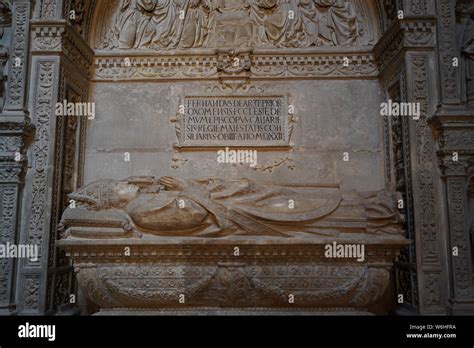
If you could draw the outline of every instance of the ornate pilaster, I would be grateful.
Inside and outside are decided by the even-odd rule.
[[[469,101],[469,86],[472,82],[469,68],[472,64],[471,57],[467,54],[462,54],[473,50],[468,46],[472,37],[474,22],[471,17],[474,6],[471,1],[457,1],[437,0],[439,9],[438,18],[441,27],[438,34],[439,40],[438,46],[441,92],[441,97],[436,114],[430,121],[436,132],[438,143],[438,159],[442,175],[442,181],[444,186],[448,233],[446,242],[448,250],[450,273],[450,286],[449,303],[450,311],[454,314],[470,314],[474,309],[473,247],[470,232],[469,191],[469,174],[472,170],[474,158],[474,110]],[[453,64],[453,58],[457,58],[457,64]]]
[[[438,205],[440,201],[440,188],[437,175],[435,139],[427,122],[434,112],[434,106],[437,100],[436,79],[435,74],[430,70],[435,66],[436,24],[435,16],[431,16],[434,10],[433,1],[405,1],[403,9],[405,18],[393,22],[375,48],[375,54],[379,63],[381,73],[380,78],[386,89],[387,97],[400,102],[420,103],[421,118],[417,121],[410,118],[386,120],[385,132],[387,152],[386,159],[387,165],[386,174],[387,182],[401,192],[405,202],[405,208],[407,236],[413,243],[411,249],[404,252],[398,268],[398,276],[399,292],[409,297],[409,310],[416,309],[418,303],[418,311],[423,314],[442,314],[446,312],[447,290],[446,252],[443,247],[445,238],[443,233],[444,227],[442,206]],[[410,285],[419,289],[409,289]]]
[[[420,295],[423,299],[420,303],[420,309],[422,313],[431,314],[446,314],[447,286],[447,279],[445,239],[445,227],[440,183],[437,175],[435,139],[431,128],[428,124],[428,120],[434,113],[434,104],[436,100],[435,75],[430,73],[430,67],[434,66],[434,53],[412,53],[408,54],[407,63],[409,70],[410,82],[408,86],[409,96],[409,101],[419,103],[421,108],[421,118],[412,124],[410,136],[414,145],[412,150],[414,154],[412,161],[414,172],[415,189],[414,193],[415,201],[415,215],[419,218],[416,225],[417,233],[417,239],[420,243],[418,259],[419,263],[420,279],[419,287]]]
[[[87,100],[88,70],[92,57],[92,52],[79,34],[65,20],[45,21],[41,20],[32,20],[31,25],[32,83],[30,92],[31,98],[30,107],[33,121],[37,129],[33,143],[29,150],[31,161],[31,170],[27,173],[21,231],[23,240],[40,245],[40,263],[33,264],[25,260],[21,265],[18,278],[18,294],[21,305],[19,309],[20,314],[43,314],[62,305],[70,298],[66,295],[71,291],[72,269],[66,259],[57,254],[55,242],[58,219],[65,204],[64,195],[75,188],[80,177],[82,154],[79,144],[84,136],[86,121],[71,117],[55,115],[55,103],[66,99],[73,102]],[[48,7],[43,7],[46,18],[54,12]],[[62,293],[58,298],[57,293]]]
[[[440,111],[432,121],[438,133],[439,143],[438,157],[446,192],[445,200],[447,208],[449,237],[448,244],[451,272],[450,308],[453,314],[470,314],[474,308],[474,282],[472,258],[472,242],[470,234],[470,219],[468,203],[469,197],[469,174],[474,170],[474,125],[472,113],[467,109],[449,110]]]
[[[14,244],[18,243],[18,222],[21,218],[19,210],[23,184],[23,180],[26,163],[25,150],[29,135],[32,130],[25,105],[28,67],[28,51],[30,8],[30,1],[19,0],[13,2],[11,8],[6,8],[9,4],[3,4],[2,11],[9,11],[9,16],[4,12],[1,18],[11,18],[11,23],[2,23],[3,27],[11,25],[11,39],[2,49],[2,62],[0,69],[3,84],[4,72],[2,67],[6,65],[6,89],[2,88],[4,105],[0,105],[0,202],[0,243],[5,244],[9,243]],[[0,258],[0,315],[4,314],[15,313],[17,305],[15,298],[15,286],[14,277],[18,259],[8,258]],[[2,36],[6,34],[6,30],[2,30]]]
[[[19,0],[12,3],[12,17],[13,21],[12,26],[12,38],[10,58],[8,64],[9,78],[7,86],[5,106],[4,113],[10,113],[23,116],[25,107],[26,78],[28,71],[28,49],[29,31],[30,9],[31,5],[29,0]]]

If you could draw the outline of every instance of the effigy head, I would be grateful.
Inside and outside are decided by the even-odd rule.
[[[77,206],[79,206],[94,210],[104,210],[122,207],[138,196],[140,189],[138,185],[127,181],[105,180],[100,180],[89,184],[77,191],[68,195],[68,197],[76,202]]]

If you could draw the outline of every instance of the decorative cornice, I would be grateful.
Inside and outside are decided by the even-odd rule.
[[[473,119],[474,110],[462,107],[453,107],[447,108],[445,107],[438,110],[436,114],[428,121],[436,131],[438,136],[438,143],[441,155],[445,152],[451,155],[453,151],[459,152],[462,151],[474,155],[474,117]]]
[[[462,151],[458,153],[458,160],[456,161],[453,160],[453,153],[446,151],[438,151],[438,163],[442,173],[442,177],[466,177],[471,164],[470,161],[472,158],[474,151]]]
[[[23,181],[24,173],[24,167],[22,163],[12,162],[4,162],[2,157],[0,160],[0,184],[9,183],[17,184]]]
[[[58,21],[32,21],[32,38],[31,51],[33,55],[44,55],[59,54],[70,60],[84,74],[89,75],[89,71],[94,53],[88,45],[75,29],[64,20]]]
[[[109,81],[172,80],[178,79],[183,80],[216,80],[221,76],[219,68],[223,65],[220,61],[221,53],[215,50],[191,50],[184,52],[175,51],[163,53],[152,52],[123,55],[112,54],[98,51],[95,58],[94,65],[93,80],[101,82]],[[288,50],[284,53],[279,50],[254,50],[248,57],[250,65],[245,68],[250,79],[260,79],[303,78],[307,79],[360,78],[377,78],[378,70],[372,53],[368,51],[360,52],[354,51]]]
[[[398,19],[393,21],[384,35],[379,41],[374,48],[374,54],[382,74],[392,62],[403,52],[407,50],[429,50],[434,49],[436,42],[435,30],[436,28],[436,21],[435,17],[429,16],[421,16],[423,17],[410,18],[399,20]]]
[[[327,261],[324,248],[325,242],[311,243],[300,241],[270,244],[266,242],[256,243],[249,240],[227,240],[214,244],[203,243],[202,241],[191,240],[188,244],[182,244],[182,240],[172,243],[168,241],[145,241],[134,239],[119,240],[100,243],[95,240],[85,240],[65,239],[58,241],[58,246],[65,251],[66,255],[72,257],[79,262],[97,261],[114,262],[120,263],[132,259],[137,261],[176,260],[182,260],[184,256],[188,261],[197,261],[202,260],[235,261],[234,248],[239,247],[239,261],[246,260],[266,259],[270,257],[274,259],[285,259],[296,257],[300,260]],[[368,239],[364,241],[367,262],[384,260],[390,263],[399,253],[399,248],[410,243],[400,237],[389,240],[372,243]],[[124,256],[124,247],[130,247],[130,256]],[[339,243],[343,243],[342,239]]]

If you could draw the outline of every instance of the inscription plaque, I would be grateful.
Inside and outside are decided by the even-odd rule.
[[[220,147],[224,146],[237,147],[266,147],[270,146],[280,147],[289,145],[289,137],[288,126],[289,120],[287,98],[283,96],[234,96],[230,97],[220,96],[209,97],[197,96],[187,96],[181,103],[179,112],[175,121],[177,122],[176,129],[179,142],[178,147]]]

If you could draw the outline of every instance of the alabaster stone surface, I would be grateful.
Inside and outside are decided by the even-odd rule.
[[[121,181],[111,180],[101,180],[90,184],[68,196],[75,205],[64,211],[62,228],[65,236],[81,237],[81,230],[88,227],[106,227],[114,224],[122,229],[122,234],[138,237],[145,234],[175,237],[179,236],[222,237],[233,235],[288,237],[300,234],[330,235],[337,236],[342,233],[363,233],[372,234],[376,238],[381,235],[402,235],[401,225],[404,220],[398,209],[396,195],[384,191],[360,194],[355,191],[342,191],[336,186],[312,185],[292,185],[258,184],[248,179],[230,180],[216,178],[197,180],[186,180],[170,177],[132,177]],[[99,238],[107,238],[108,233],[103,234],[89,230],[84,235]]]
[[[79,283],[90,301],[100,309],[119,311],[123,308],[134,309],[166,309],[171,312],[185,309],[196,310],[210,308],[243,308],[262,307],[271,312],[293,307],[316,311],[369,311],[382,301],[389,287],[390,265],[403,245],[407,244],[402,228],[403,216],[398,212],[396,196],[384,191],[362,194],[352,191],[342,191],[336,186],[309,185],[303,186],[261,185],[247,179],[233,180],[220,179],[186,180],[169,177],[134,177],[122,180],[99,180],[68,196],[76,203],[63,214],[60,245],[74,260]],[[357,259],[344,257],[340,260],[328,256],[325,250],[332,243],[364,245],[364,257]],[[295,207],[287,206],[290,199],[295,201]]]

